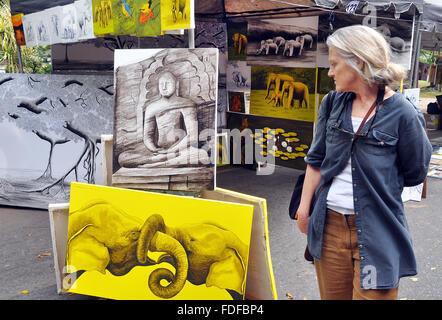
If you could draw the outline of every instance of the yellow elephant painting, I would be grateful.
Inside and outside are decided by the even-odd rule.
[[[65,277],[70,280],[65,290],[72,292],[117,299],[242,299],[244,295],[253,208],[250,206],[192,198],[77,183],[72,183],[69,215]]]
[[[246,55],[247,53],[247,45],[248,41],[246,35],[238,33],[235,33],[233,36],[232,41],[233,39],[234,48],[236,49],[236,53],[239,55],[243,54]]]

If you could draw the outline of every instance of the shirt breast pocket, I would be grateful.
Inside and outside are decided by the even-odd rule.
[[[364,140],[367,153],[377,155],[386,155],[392,153],[396,151],[396,146],[398,142],[398,138],[390,134],[374,129],[373,128],[372,134],[368,136]]]
[[[326,124],[326,142],[329,143],[333,143],[334,139],[334,137],[337,133],[337,128],[340,124],[341,120],[336,121],[336,119],[329,119]]]

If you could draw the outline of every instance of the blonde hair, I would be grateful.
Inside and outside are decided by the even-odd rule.
[[[364,79],[371,84],[386,85],[402,80],[405,76],[405,70],[399,65],[390,61],[391,54],[391,50],[390,46],[382,34],[375,30],[369,27],[361,25],[354,25],[352,26],[344,27],[337,30],[327,38],[326,45],[334,47],[341,56],[346,59],[348,65],[356,70],[360,75]],[[362,71],[358,66],[358,61],[356,58],[360,59],[364,64]]]

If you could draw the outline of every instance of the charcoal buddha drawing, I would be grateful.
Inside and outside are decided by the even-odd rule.
[[[120,60],[128,59],[129,51],[125,50],[124,58],[117,53],[115,58],[119,66],[116,71],[115,136],[112,185],[123,186],[144,189],[151,189],[195,191],[214,188],[214,161],[213,153],[215,141],[216,123],[215,119],[217,87],[217,49],[143,49],[147,58],[137,63],[126,64]]]

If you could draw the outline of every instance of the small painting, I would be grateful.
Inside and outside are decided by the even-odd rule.
[[[291,68],[260,66],[252,66],[252,81],[250,109],[251,114],[305,121],[314,121],[316,97],[316,69],[312,68]]]
[[[228,37],[228,60],[241,60],[245,61],[247,57],[247,45],[248,41],[247,34],[247,22],[243,23],[227,23]]]
[[[186,29],[195,28],[194,13],[194,0],[161,0],[161,28],[163,31],[168,30]]]
[[[274,19],[266,19],[249,22],[248,29],[247,63],[251,65],[256,65],[288,67],[307,67],[312,68],[316,67],[318,24],[318,16],[313,17],[290,18]]]
[[[253,142],[253,150],[255,162],[259,161],[258,159],[273,157],[275,164],[296,169],[304,170],[306,166],[304,159],[310,147],[313,137],[313,122],[300,121],[259,116],[229,113],[228,122],[229,128],[241,130],[244,137],[241,149],[241,163],[247,164],[247,154],[243,154],[247,151],[246,143]],[[234,151],[231,155],[235,158]],[[230,162],[235,164],[235,161]]]
[[[161,13],[160,0],[135,0],[135,15],[137,20],[136,25],[136,33],[137,37],[156,36],[161,35]]]
[[[234,112],[245,113],[245,108],[244,93],[242,92],[234,92],[230,91],[228,92],[229,96],[229,110],[230,112]]]
[[[93,18],[94,34],[97,36],[108,34],[112,34],[114,31],[114,25],[112,7],[112,0],[92,0],[93,14]]]

